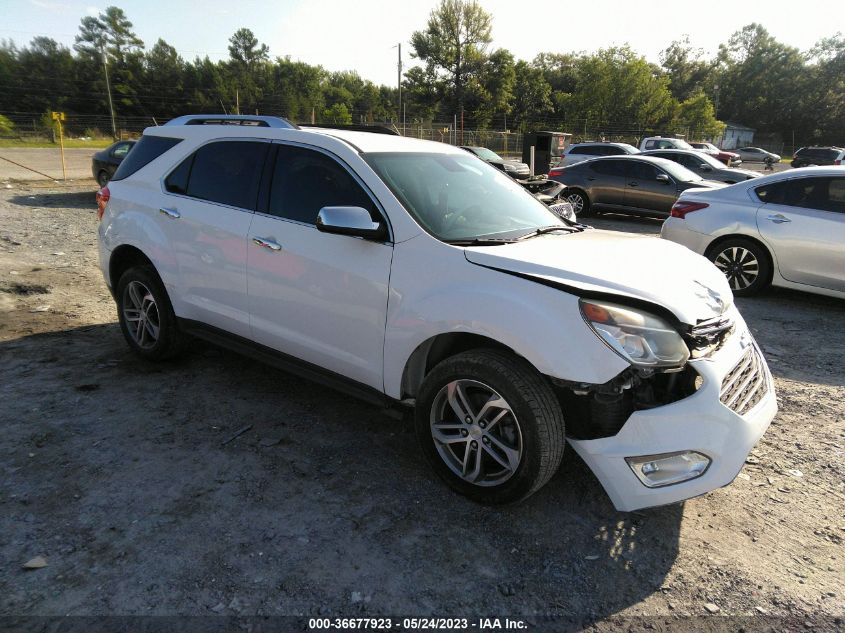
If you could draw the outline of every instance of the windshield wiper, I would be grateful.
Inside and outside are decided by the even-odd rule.
[[[516,239],[520,240],[529,239],[541,235],[559,231],[565,231],[570,233],[579,232],[583,230],[579,225],[568,226],[564,225],[553,225],[551,226],[541,227]]]
[[[445,243],[458,246],[478,246],[501,245],[515,242],[515,239],[478,238],[470,238],[466,239],[444,240]]]

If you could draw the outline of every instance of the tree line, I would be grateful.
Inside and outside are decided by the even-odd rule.
[[[681,132],[693,137],[718,137],[725,121],[735,121],[763,132],[806,142],[845,142],[845,39],[840,33],[824,39],[805,52],[776,40],[761,24],[751,24],[738,31],[710,58],[684,38],[669,43],[655,65],[627,46],[606,48],[595,52],[541,53],[531,60],[517,60],[509,50],[492,47],[493,17],[473,0],[441,0],[422,29],[411,34],[411,56],[420,62],[403,73],[401,111],[397,87],[375,85],[352,71],[335,72],[286,57],[270,58],[268,48],[247,28],[238,29],[229,40],[228,59],[213,62],[208,56],[185,60],[172,45],[160,39],[149,48],[135,35],[131,21],[119,7],[110,6],[96,17],[82,17],[72,50],[47,37],[36,37],[22,48],[7,40],[0,41],[0,112],[12,115],[60,110],[81,115],[109,115],[107,77],[117,115],[159,122],[190,112],[262,113],[280,115],[299,122],[351,123],[402,122],[415,126],[455,121],[467,128],[528,130],[542,128],[612,137]]]

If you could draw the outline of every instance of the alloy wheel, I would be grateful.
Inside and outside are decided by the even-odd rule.
[[[583,210],[584,204],[584,199],[582,195],[578,193],[572,193],[566,196],[566,200],[571,204],[576,215],[580,214]]]
[[[522,433],[514,411],[504,398],[492,388],[476,380],[458,379],[444,385],[433,400],[430,415],[430,430],[437,451],[444,462],[455,475],[472,484],[485,487],[500,485],[512,477],[521,463],[523,451]]]
[[[732,246],[721,251],[714,260],[714,264],[726,275],[732,290],[744,290],[753,284],[757,279],[760,273],[760,265],[756,256],[749,250],[740,246]]]
[[[148,287],[139,281],[133,280],[125,287],[123,299],[123,314],[127,330],[135,343],[142,349],[149,349],[155,346],[159,338],[160,328],[160,320],[158,308],[155,299]]]

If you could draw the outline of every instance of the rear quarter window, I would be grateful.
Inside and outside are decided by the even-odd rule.
[[[130,176],[181,142],[183,139],[159,136],[143,136],[135,145],[122,162],[111,179],[113,181],[121,180]]]

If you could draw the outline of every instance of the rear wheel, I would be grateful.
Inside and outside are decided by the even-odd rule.
[[[571,204],[577,217],[590,215],[590,201],[587,194],[580,190],[575,189],[565,192],[564,197]]]
[[[548,382],[525,360],[497,350],[478,349],[459,354],[438,364],[426,378],[418,395],[415,416],[415,430],[425,456],[438,475],[454,490],[481,503],[504,504],[524,499],[545,484],[559,467],[564,447],[564,423],[559,403]]]
[[[734,294],[738,296],[748,296],[758,293],[768,285],[771,279],[772,266],[768,253],[759,245],[749,240],[740,238],[731,238],[708,250],[707,256],[725,275]]]
[[[175,315],[165,288],[154,268],[150,266],[136,266],[123,273],[118,283],[116,292],[120,327],[127,342],[134,352],[145,359],[157,361],[173,357],[182,350],[184,337],[179,331]]]

